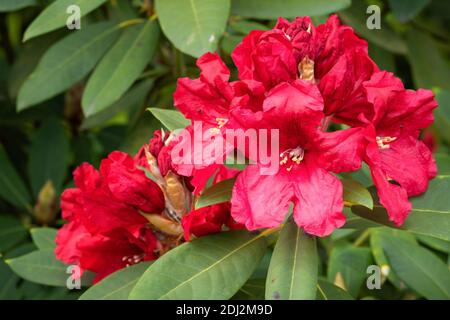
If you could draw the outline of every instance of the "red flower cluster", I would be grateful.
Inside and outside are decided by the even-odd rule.
[[[292,23],[280,18],[274,29],[267,31],[253,31],[237,46],[232,55],[239,72],[239,80],[230,82],[230,72],[217,54],[207,53],[198,59],[197,64],[201,71],[199,79],[180,78],[174,96],[175,106],[191,121],[202,121],[202,135],[224,137],[227,129],[279,129],[279,170],[273,175],[261,175],[266,164],[256,159],[241,172],[216,164],[218,158],[224,158],[237,145],[230,143],[222,152],[214,153],[200,164],[175,162],[172,156],[173,148],[194,143],[186,137],[194,131],[194,123],[179,134],[157,131],[148,145],[144,145],[134,158],[121,152],[114,152],[102,161],[99,172],[86,163],[74,171],[75,188],[66,190],[62,196],[63,217],[69,222],[58,232],[56,256],[64,262],[78,264],[82,269],[96,272],[98,280],[116,270],[141,261],[155,259],[192,235],[201,236],[227,229],[247,228],[251,230],[278,226],[285,218],[291,203],[295,222],[310,235],[325,236],[344,224],[342,183],[334,174],[357,170],[364,161],[369,165],[381,202],[386,208],[390,219],[401,226],[412,207],[407,198],[424,192],[430,179],[436,175],[436,166],[430,151],[419,138],[419,132],[433,122],[432,111],[437,105],[430,90],[407,91],[400,80],[390,73],[380,70],[368,55],[367,43],[356,36],[351,28],[342,25],[334,14],[325,24],[315,27],[309,18],[297,18]],[[193,204],[195,199],[209,182],[215,183],[237,177],[231,201],[195,210]],[[195,148],[186,148],[193,151],[183,157],[195,158]],[[211,140],[202,140],[205,148],[211,148]],[[328,131],[331,123],[342,130]],[[245,147],[241,152],[251,158]]]
[[[218,172],[207,170],[203,170],[190,177],[181,177],[172,172],[170,157],[171,144],[166,144],[168,135],[158,130],[152,140],[141,149],[134,159],[125,153],[115,151],[102,161],[99,172],[88,164],[83,164],[74,171],[75,188],[65,190],[62,196],[61,203],[63,218],[69,222],[59,230],[56,240],[57,247],[55,251],[57,258],[68,264],[77,264],[82,270],[89,270],[96,273],[95,282],[117,270],[142,261],[153,260],[180,243],[183,234],[188,241],[191,235],[201,236],[221,231],[224,225],[234,228],[238,227],[231,218],[229,202],[191,211],[192,193],[194,187],[203,188],[212,176],[214,183],[236,176],[236,171],[220,167]]]
[[[436,165],[428,148],[418,139],[419,131],[433,123],[432,111],[437,105],[430,90],[406,91],[400,80],[390,73],[380,70],[368,55],[367,43],[356,35],[350,27],[341,25],[337,16],[332,15],[325,24],[315,27],[309,17],[297,18],[292,23],[280,18],[274,29],[267,31],[253,31],[235,48],[232,57],[239,71],[239,81],[229,82],[230,73],[217,54],[208,53],[199,58],[197,63],[201,71],[200,78],[192,80],[187,78],[180,79],[174,97],[176,107],[191,121],[202,121],[205,134],[223,136],[226,129],[278,129],[280,134],[280,169],[276,175],[261,175],[262,162],[250,165],[238,176],[233,192],[231,211],[233,218],[251,230],[279,225],[287,214],[290,203],[294,204],[293,216],[297,224],[310,234],[324,237],[346,222],[343,213],[342,184],[334,174],[359,169],[363,161],[369,165],[381,202],[387,209],[390,219],[398,225],[403,223],[412,207],[407,198],[425,192],[429,180],[436,175]],[[202,165],[175,164],[176,171],[188,175],[213,163],[215,159],[206,159]],[[348,129],[327,132],[331,122]]]

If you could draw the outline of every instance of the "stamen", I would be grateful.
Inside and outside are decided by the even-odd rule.
[[[397,137],[389,137],[391,136],[383,137],[377,136],[376,138],[376,142],[379,148],[382,149],[389,149],[390,147],[390,145],[389,144],[394,141],[397,140]]]
[[[222,118],[216,118],[216,121],[218,125],[218,128],[222,128],[228,121],[228,119]]]
[[[311,34],[311,24],[308,24],[308,27],[306,31],[307,33]]]
[[[294,166],[295,165],[299,165],[302,161],[304,159],[305,151],[300,147],[296,147],[298,148],[290,149],[286,150],[280,154],[280,158],[283,160],[279,161],[280,165],[286,165],[289,161],[289,165],[286,169],[288,172],[292,170]]]

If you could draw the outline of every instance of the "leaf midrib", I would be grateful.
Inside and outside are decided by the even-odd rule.
[[[44,82],[49,78],[56,72],[75,60],[73,57],[80,54],[84,53],[86,51],[94,44],[102,38],[107,36],[118,28],[115,26],[105,31],[104,31],[99,35],[92,39],[91,40],[90,42],[83,44],[79,50],[76,50],[59,64],[52,69],[47,69],[48,71],[44,73],[44,77],[42,78],[42,82]],[[30,81],[31,79],[36,78],[36,74],[40,73],[40,69],[38,69],[29,77]],[[43,59],[45,58],[44,56]]]
[[[171,293],[180,288],[194,279],[198,277],[213,268],[217,265],[221,263],[233,255],[240,250],[244,248],[257,240],[258,240],[264,235],[260,234],[256,236],[248,241],[239,246],[235,249],[230,252],[220,259],[216,261],[212,264],[206,268],[195,274],[186,280],[182,282],[170,290],[160,297],[157,299],[159,300],[170,295]]]
[[[438,281],[436,282],[434,278],[432,278],[420,264],[415,264],[416,260],[411,257],[405,252],[399,248],[397,245],[397,251],[405,257],[411,264],[416,266],[419,270],[420,269],[425,276],[426,278],[430,279],[433,284],[440,289],[443,294],[450,299],[450,295],[448,293],[445,289],[446,288],[441,287],[440,283]],[[397,273],[398,275],[398,270]]]
[[[127,60],[129,56],[134,50],[133,50],[139,42],[145,33],[146,29],[151,26],[151,22],[147,22],[143,27],[134,41],[120,61],[116,68],[115,67],[114,71],[105,84],[98,92],[91,101],[92,101],[88,108],[87,109],[86,114],[91,115],[92,115],[92,109],[95,107],[97,98],[101,95],[114,79],[116,75],[121,68],[125,60],[126,61]]]

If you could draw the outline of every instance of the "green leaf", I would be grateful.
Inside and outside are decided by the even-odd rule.
[[[55,241],[56,235],[58,230],[57,230],[53,228],[43,227],[39,227],[41,228],[34,228],[30,230],[31,236],[34,243],[40,250],[54,250],[56,247]]]
[[[408,21],[415,17],[427,4],[429,4],[430,0],[389,0],[389,5],[395,15],[399,21],[403,23]]]
[[[224,0],[155,0],[155,5],[158,16],[163,32],[176,48],[183,52],[193,56],[198,57],[206,52],[212,52],[216,50],[218,42],[225,30],[230,8],[230,0]]]
[[[265,253],[267,244],[262,235],[254,236],[245,231],[232,231],[204,237],[183,244],[167,253],[154,262],[152,266],[146,271],[130,294],[130,299],[210,299],[214,300],[231,298],[248,279]]]
[[[16,274],[26,280],[36,283],[52,286],[66,286],[67,279],[71,276],[68,270],[68,266],[57,260],[53,249],[47,250],[39,250],[14,259],[6,260],[6,262]],[[89,285],[89,279],[83,275],[81,285]]]
[[[280,0],[276,1],[268,0],[232,0],[232,13],[237,15],[254,18],[263,19],[275,19],[279,17],[292,18],[299,16],[315,16],[329,14],[350,6],[352,0],[337,0],[333,1],[325,0],[304,0],[300,1],[296,0]]]
[[[129,89],[151,60],[155,51],[158,42],[159,32],[157,22],[148,20],[146,23],[133,26],[126,29],[119,39],[111,49],[103,58],[94,71],[87,84],[83,95],[82,102],[83,111],[86,116],[90,116],[106,108],[116,101]]]
[[[215,184],[208,188],[204,190],[200,197],[196,200],[195,208],[197,209],[205,207],[212,205],[229,201],[231,199],[232,191],[235,181],[234,177],[233,179],[227,179]]]
[[[314,300],[316,296],[317,286],[318,264],[319,263],[316,246],[315,238],[307,235],[300,229],[291,218],[285,225],[276,244],[270,264],[266,284],[266,300]]]
[[[48,99],[64,91],[82,79],[93,69],[96,64],[115,41],[119,33],[119,29],[111,22],[101,22],[96,24],[90,25],[72,33],[68,36],[53,45],[44,55],[35,71],[30,75],[21,88],[18,97],[17,107],[19,111]]]
[[[444,89],[442,90],[438,90],[436,94],[436,99],[438,103],[438,107],[434,110],[435,120],[436,118],[435,125],[438,130],[440,136],[448,143],[450,143],[450,91]],[[442,166],[446,167],[450,167],[450,162],[439,162],[439,157],[435,157],[438,162],[438,174],[447,174],[441,171],[442,170]],[[447,173],[450,169],[447,169]]]
[[[8,202],[21,208],[25,208],[31,211],[30,200],[30,196],[28,191],[22,180],[11,163],[2,144],[0,142],[0,197],[1,197]]]
[[[445,263],[429,251],[419,246],[413,244],[403,239],[384,235],[382,239],[382,245],[391,267],[395,271],[396,275],[404,281],[411,288],[428,299],[442,299],[446,300],[450,299],[450,271]]]
[[[12,248],[16,245],[23,241],[27,236],[27,232],[20,220],[11,216],[0,215],[0,253],[3,253]]]
[[[347,24],[354,28],[357,33],[361,36],[383,48],[394,53],[401,54],[406,54],[408,50],[406,44],[402,38],[388,27],[386,24],[382,24],[381,29],[375,29],[371,30],[367,28],[367,21],[368,15],[366,14],[367,6],[364,1],[353,1],[352,5],[346,10],[339,12],[340,18]]]
[[[143,262],[117,271],[102,280],[98,283],[88,289],[79,299],[82,300],[126,300],[135,285],[144,272],[148,269],[152,262]]]
[[[341,288],[331,283],[326,280],[319,278],[318,280],[317,289],[317,293],[316,300],[354,300],[353,297],[344,290]]]
[[[119,113],[123,111],[128,111],[130,119],[133,112],[140,110],[144,103],[147,97],[155,82],[155,78],[151,78],[144,80],[137,84],[130,90],[125,94],[116,102],[109,107],[98,113],[97,113],[90,117],[84,119],[80,129],[86,130],[87,129],[91,129],[95,127],[105,125],[107,121]]]
[[[440,251],[447,254],[450,253],[450,242],[445,240],[439,239],[433,237],[421,235],[417,235],[418,240],[422,243],[431,248],[435,250]]]
[[[67,13],[67,10],[70,6],[75,5],[79,7],[81,17],[86,15],[107,1],[108,0],[56,0],[43,10],[37,18],[30,25],[25,32],[23,41],[26,41],[34,37],[44,34],[62,27],[66,25],[68,19],[71,15],[71,13]]]
[[[385,277],[387,272],[387,277],[391,283],[399,289],[405,289],[405,284],[398,277],[393,270],[389,267],[387,258],[383,251],[382,242],[383,235],[391,236],[401,238],[412,243],[417,245],[417,242],[415,238],[411,233],[400,230],[389,228],[382,227],[372,229],[370,235],[370,244],[372,253],[376,263],[381,269]]]
[[[414,83],[416,87],[433,89],[431,88],[435,87],[450,89],[450,65],[443,57],[436,44],[435,40],[428,34],[415,29],[408,32],[407,36],[408,54],[408,59],[411,65]],[[432,68],[432,72],[430,72],[430,68]]]
[[[30,149],[30,158],[28,166],[32,189],[35,197],[47,181],[51,180],[57,193],[61,191],[68,167],[70,159],[70,142],[66,130],[60,120],[50,116],[37,131],[33,137]]]
[[[0,0],[0,12],[4,12],[15,11],[29,6],[33,6],[37,5],[37,0]]]
[[[448,191],[450,188],[450,177],[446,176],[439,176],[430,182],[427,192],[419,197],[411,198],[412,205],[412,209],[401,229],[408,230],[414,233],[432,236],[443,240],[450,241],[450,202],[448,196]],[[375,193],[371,193],[376,201],[373,211],[361,206],[356,206],[352,207],[353,213],[363,218],[377,223],[395,228],[395,225],[389,221],[386,209],[380,205],[376,197]]]
[[[373,207],[373,201],[372,197],[370,193],[363,185],[356,181],[352,179],[345,178],[341,180],[343,187],[343,198],[347,205],[353,206],[354,205],[361,205],[370,209],[374,208]]]
[[[371,253],[369,248],[363,248],[351,246],[338,246],[333,248],[330,256],[328,270],[328,281],[335,283],[342,279],[342,284],[351,296],[357,297],[359,291],[367,276],[366,270],[371,261]]]
[[[232,298],[232,300],[264,300],[265,294],[265,285],[266,279],[249,279],[239,290]]]
[[[184,128],[190,124],[190,121],[185,118],[179,111],[175,110],[164,109],[154,108],[148,108],[147,110],[151,112],[154,116],[157,119],[170,131],[175,131],[175,130]]]

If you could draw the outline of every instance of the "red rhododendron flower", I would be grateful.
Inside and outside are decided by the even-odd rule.
[[[436,165],[431,152],[423,142],[418,139],[420,130],[429,126],[434,120],[432,112],[437,106],[432,91],[420,89],[417,91],[405,90],[401,81],[388,72],[380,72],[373,75],[370,81],[364,83],[367,93],[367,100],[373,104],[374,114],[371,120],[371,141],[367,148],[365,161],[369,164],[374,182],[377,187],[381,204],[386,207],[391,220],[400,226],[404,221],[411,208],[408,197],[420,195],[427,189],[428,181],[436,175]],[[398,185],[390,182],[391,180],[395,181]]]
[[[155,258],[156,240],[151,230],[146,227],[147,220],[140,214],[140,210],[147,212],[161,212],[164,207],[164,199],[160,188],[152,181],[145,177],[144,172],[137,168],[133,159],[129,156],[120,152],[112,152],[108,158],[103,160],[99,172],[88,164],[83,164],[74,171],[75,188],[65,190],[62,196],[61,203],[63,218],[70,222],[58,232],[57,239],[56,257],[67,263],[76,263],[84,270],[90,270],[97,273],[96,282],[110,273],[127,265],[145,260],[151,260]]]
[[[343,214],[342,185],[339,180],[328,171],[338,172],[358,169],[361,163],[364,147],[361,141],[360,129],[352,129],[331,133],[325,133],[321,130],[324,118],[323,109],[323,100],[317,87],[309,82],[298,80],[290,84],[282,83],[269,92],[263,106],[264,112],[252,113],[245,109],[239,114],[234,114],[241,119],[243,125],[254,127],[280,129],[280,170],[274,175],[262,175],[261,164],[250,165],[240,174],[233,190],[232,205],[232,215],[236,221],[245,224],[248,229],[252,230],[265,227],[275,227],[283,221],[288,211],[290,202],[294,203],[294,218],[297,224],[310,234],[321,236],[330,234],[334,229],[343,225],[345,221]]]
[[[333,116],[338,122],[360,123],[359,115],[367,102],[362,98],[364,94],[362,82],[370,79],[371,75],[379,69],[368,55],[367,42],[356,36],[351,27],[341,25],[337,16],[333,14],[325,24],[315,27],[309,17],[297,18],[291,23],[281,17],[274,29],[267,31],[253,31],[237,46],[232,55],[234,61],[238,69],[240,79],[261,81],[268,91],[281,82],[293,81],[299,78],[309,80],[318,84],[324,100],[324,113],[329,116]]]

